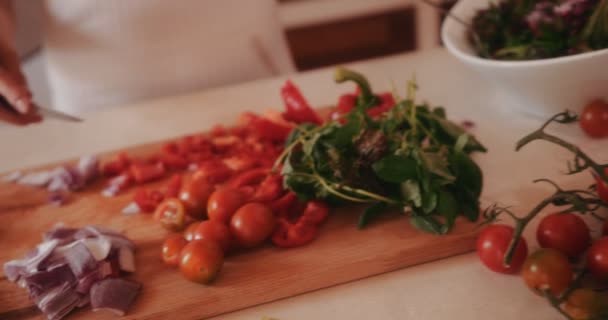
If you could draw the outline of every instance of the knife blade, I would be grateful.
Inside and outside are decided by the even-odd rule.
[[[66,121],[75,122],[80,122],[84,121],[82,119],[72,115],[56,110],[44,107],[39,106],[41,105],[35,104],[34,106],[40,114],[46,117],[50,117]]]
[[[71,122],[82,122],[82,119],[72,115],[56,110],[45,107],[41,107],[39,104],[34,104],[34,107],[39,114],[43,116]],[[0,94],[0,107],[4,109],[17,116],[19,116],[19,113],[13,109],[5,98]]]

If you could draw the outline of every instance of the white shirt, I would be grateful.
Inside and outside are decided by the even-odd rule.
[[[70,0],[47,0],[44,29],[44,46],[48,77],[54,107],[68,112],[77,113],[120,105],[134,100],[175,94],[259,78],[294,71],[293,65],[281,26],[278,19],[274,0]]]

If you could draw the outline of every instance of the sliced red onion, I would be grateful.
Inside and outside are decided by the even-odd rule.
[[[107,258],[109,254],[112,247],[112,242],[106,237],[99,237],[95,238],[86,238],[81,240],[85,245],[91,254],[97,261],[101,261]]]
[[[67,200],[67,196],[64,194],[56,192],[49,194],[49,203],[55,206],[61,206],[65,204]]]
[[[137,214],[141,212],[141,208],[139,206],[136,202],[131,202],[124,208],[123,208],[121,212],[126,215],[132,215]]]
[[[43,234],[43,239],[46,241],[56,239],[59,241],[59,245],[61,245],[74,241],[74,235],[79,229],[65,227],[63,224],[59,223],[54,226],[54,228],[48,231]]]
[[[72,245],[71,245],[65,250],[64,255],[67,262],[75,276],[79,279],[87,274],[97,268],[97,262],[85,244],[81,242],[76,242]]]
[[[4,272],[8,279],[9,280],[14,282],[18,280],[20,276],[27,272],[31,272],[36,271],[39,264],[50,255],[58,244],[58,240],[52,240],[50,241],[44,242],[38,245],[36,253],[34,256],[25,259],[19,260],[13,260],[8,262],[4,264]]]
[[[99,161],[97,157],[93,155],[88,155],[80,158],[76,169],[79,174],[83,179],[85,183],[87,183],[98,177],[99,173]]]
[[[122,190],[128,186],[129,182],[129,178],[128,176],[123,174],[115,177],[110,180],[109,181],[107,187],[102,191],[102,195],[105,197],[113,197],[117,194]]]
[[[35,298],[41,295],[45,292],[57,286],[62,285],[65,283],[72,285],[76,284],[76,280],[70,268],[67,264],[63,264],[51,269],[41,271],[37,271],[26,275],[23,278],[25,284],[31,296]]]
[[[135,264],[135,259],[133,250],[131,248],[123,247],[119,249],[119,256],[118,254],[119,260],[118,258],[120,269],[123,271],[132,273],[136,271]]]
[[[93,311],[106,310],[110,311],[120,316],[124,315],[141,289],[141,285],[135,282],[118,278],[108,278],[94,284],[90,292],[90,301]]]
[[[0,181],[9,183],[14,182],[15,182],[23,176],[21,175],[23,175],[21,171],[16,171],[6,175],[1,178],[0,177]]]
[[[62,285],[56,287],[42,295],[35,301],[37,305],[47,316],[49,320],[57,320],[63,318],[73,310],[80,302],[80,296],[69,283],[65,283]]]
[[[16,183],[25,185],[36,186],[40,187],[45,186],[49,183],[52,177],[50,171],[41,171],[39,172],[29,173],[22,176],[16,181]]]

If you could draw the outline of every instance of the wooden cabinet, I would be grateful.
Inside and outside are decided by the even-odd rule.
[[[397,10],[328,22],[321,24],[291,28],[286,30],[286,35],[298,70],[306,70],[324,66],[371,58],[410,51],[416,49],[416,8],[403,8]]]

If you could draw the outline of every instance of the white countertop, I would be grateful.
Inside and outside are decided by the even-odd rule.
[[[551,320],[560,318],[543,300],[529,291],[519,277],[495,274],[485,269],[474,254],[468,254],[365,279],[220,316],[215,319],[259,319],[264,316],[287,320],[333,319],[480,319],[507,320],[518,319]],[[523,211],[531,207],[551,190],[539,185],[531,185],[531,179],[549,177],[567,185],[587,186],[591,181],[588,175],[566,177],[562,175],[568,155],[558,148],[544,143],[535,143],[519,153],[513,152],[516,139],[537,128],[540,122],[508,111],[491,93],[485,83],[441,49],[407,55],[402,55],[353,64],[353,68],[366,74],[377,91],[390,89],[391,79],[400,91],[404,91],[406,81],[415,73],[420,87],[418,98],[446,106],[449,117],[456,120],[473,120],[476,124],[474,131],[490,151],[476,158],[484,171],[485,184],[483,198],[485,202],[496,201],[516,206],[515,210]],[[250,110],[262,111],[267,108],[282,108],[279,89],[285,77],[151,101],[90,115],[83,124],[68,124],[51,120],[39,125],[24,128],[0,127],[0,172],[133,145],[205,130],[217,123],[231,123],[241,111]],[[335,103],[338,94],[353,89],[346,85],[334,85],[331,68],[290,76],[312,103],[320,106]],[[590,141],[574,126],[560,128],[561,133],[587,150],[599,160],[608,160],[608,152],[599,148],[599,143]],[[531,227],[527,233],[532,249],[535,245]]]

